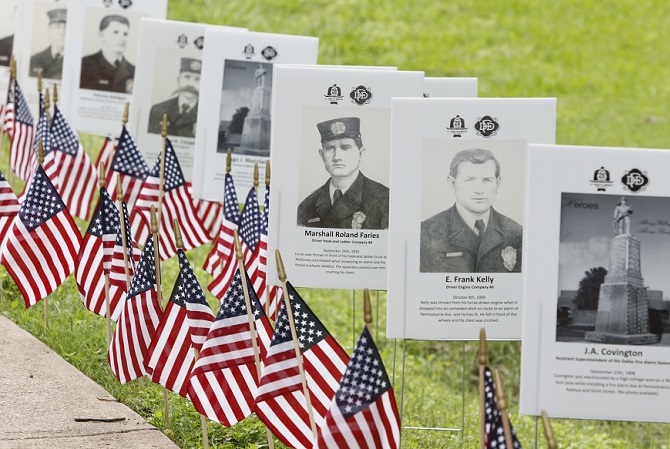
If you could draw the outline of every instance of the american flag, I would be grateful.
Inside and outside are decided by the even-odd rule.
[[[286,308],[282,302],[271,345],[265,360],[256,400],[255,410],[258,416],[282,442],[291,447],[298,448],[311,448],[315,438],[311,429],[306,400],[303,390]],[[291,285],[287,284],[306,378],[316,427],[321,427],[349,361],[349,357]]]
[[[486,449],[508,449],[506,444],[502,417],[497,405],[496,392],[496,386],[490,369],[485,366],[484,373],[484,383],[485,397],[484,401],[485,413],[485,422],[486,444]],[[513,428],[510,422],[510,426],[512,433],[512,440],[514,449],[521,449],[521,445]]]
[[[223,203],[216,201],[212,201],[200,199],[193,199],[197,212],[198,219],[202,222],[203,226],[207,231],[209,238],[213,239],[218,235],[221,223],[221,216],[223,209]]]
[[[7,130],[8,119],[11,119],[10,129],[8,133],[12,138],[10,153],[10,167],[19,178],[23,180],[28,180],[32,174],[35,157],[33,150],[34,132],[34,122],[27,103],[17,81],[14,78],[13,83],[14,95],[11,104],[13,109],[7,111],[5,125]]]
[[[104,163],[106,167],[110,167],[112,163],[115,153],[116,149],[117,141],[112,137],[107,136],[103,142],[102,146],[99,151],[97,157],[95,161],[95,167],[99,167],[101,162],[105,162]],[[106,178],[108,175],[106,172]]]
[[[115,239],[114,250],[112,256],[110,275],[110,284],[115,286],[126,292],[128,288],[127,281],[123,248],[123,238],[120,226]],[[137,244],[133,238],[131,229],[130,228],[128,211],[124,200],[122,204],[123,217],[125,225],[126,239],[126,249],[128,264],[128,276],[132,278],[135,272],[135,268],[140,259],[141,253]],[[119,315],[113,315],[115,321]]]
[[[391,385],[375,343],[366,327],[355,347],[353,354],[324,423],[321,427],[314,448],[339,448],[394,449],[399,447],[400,433],[400,421],[396,403]]]
[[[260,239],[261,230],[263,226],[263,218],[261,214],[256,194],[255,188],[252,187],[247,196],[240,218],[238,232],[242,249],[244,265],[249,274],[249,278],[253,285],[253,281],[251,268],[255,259],[259,254],[255,252]],[[234,254],[226,261],[222,272],[212,280],[208,287],[211,293],[221,300],[228,288],[232,274],[236,268],[237,261]]]
[[[270,318],[276,321],[282,296],[282,292],[281,287],[272,285],[267,287],[267,251],[270,186],[266,185],[263,213],[263,218],[259,242],[256,249],[256,254],[252,258],[252,264],[249,275],[258,293],[262,303]]]
[[[26,307],[30,307],[51,293],[74,271],[75,261],[81,245],[81,235],[74,221],[42,167],[38,166],[24,201],[9,231],[3,247],[0,262],[5,266],[15,282],[24,299]]]
[[[217,284],[219,290],[225,291],[231,280],[236,266],[231,259],[235,259],[233,237],[240,220],[239,205],[232,176],[226,172],[225,179],[223,217],[218,237],[215,241],[212,248],[205,261],[204,269],[214,277],[212,284],[210,284],[209,289],[217,289]]]
[[[105,274],[110,275],[112,258],[120,221],[118,210],[106,190],[100,188],[100,198],[94,215],[85,234],[82,246],[75,265],[76,279],[81,300],[90,311],[101,316],[106,316],[107,312],[105,296]],[[126,287],[122,288],[110,283],[109,291],[110,317],[114,320],[118,319],[125,300]]]
[[[153,381],[182,396],[187,397],[187,384],[195,359],[193,350],[194,346],[193,341],[199,341],[201,346],[215,318],[207,302],[191,266],[183,250],[179,249],[178,254],[180,269],[180,273],[161,321],[148,349],[144,365]]]
[[[11,78],[8,85],[8,89],[4,111],[4,119],[2,124],[4,133],[6,132],[11,143],[13,138],[14,118],[14,109],[15,111],[14,99],[13,86],[15,82],[15,78]]]
[[[19,211],[20,205],[15,194],[10,185],[2,173],[0,171],[0,244],[4,247],[4,240],[10,228],[15,217]]]
[[[252,413],[255,395],[258,384],[258,376],[254,356],[252,336],[248,319],[241,278],[238,270],[221,304],[215,320],[200,351],[200,357],[196,363],[189,384],[189,395],[197,411],[203,415],[226,426],[232,426]],[[270,343],[271,326],[247,280],[255,325],[260,359],[263,360]]]
[[[133,216],[133,210],[140,193],[142,186],[148,175],[150,170],[133,139],[124,125],[117,144],[112,161],[107,171],[106,181],[107,189],[112,197],[116,196],[117,175],[120,175],[124,200],[128,207],[132,220]],[[137,227],[133,227],[133,234],[138,241],[144,241],[149,233],[145,234],[142,240],[138,232],[140,222],[144,226],[141,217],[138,217],[138,223]]]
[[[52,157],[58,179],[57,188],[64,202],[72,214],[85,220],[89,218],[91,203],[95,194],[98,182],[97,170],[92,164],[77,137],[65,119],[59,108],[55,105],[55,110],[50,127],[50,142],[53,152]]]
[[[146,242],[126,299],[108,350],[108,361],[113,372],[119,381],[123,384],[139,377],[146,373],[143,365],[143,361],[152,338],[161,319],[162,312],[157,299],[154,248],[153,240],[151,235]]]
[[[159,246],[161,260],[166,260],[175,255],[177,251],[173,227],[173,223],[176,218],[181,226],[185,252],[208,242],[209,238],[197,215],[191,195],[191,184],[185,181],[180,165],[170,140],[166,138],[164,193],[160,217]],[[147,228],[150,222],[150,205],[158,206],[159,194],[161,157],[159,155],[155,164],[144,183],[136,204],[135,209],[131,214],[131,226],[133,221],[132,214],[136,213],[141,215]],[[138,235],[135,231],[133,226],[133,233]]]

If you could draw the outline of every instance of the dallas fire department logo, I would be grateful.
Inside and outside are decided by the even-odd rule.
[[[202,50],[204,47],[204,36],[199,36],[194,40],[194,44],[197,49]]]
[[[261,54],[266,60],[270,61],[274,59],[278,56],[278,52],[273,47],[269,46],[267,46],[261,52]]]
[[[112,5],[113,1],[111,0],[103,0],[103,2],[104,6],[109,7]]]
[[[467,128],[465,124],[465,120],[458,115],[450,120],[449,127],[446,129],[455,137],[460,137],[467,132]]]
[[[649,183],[649,178],[647,177],[647,173],[640,170],[635,168],[625,173],[621,180],[624,185],[624,189],[636,193],[646,190],[646,188]]]
[[[497,118],[493,118],[487,115],[478,120],[474,125],[477,135],[487,138],[496,135],[500,127]]]
[[[131,5],[132,7],[132,1],[130,0],[119,0],[119,5],[123,8],[125,9],[130,7]]]
[[[356,104],[361,105],[369,104],[372,98],[372,94],[370,88],[361,85],[356,87],[351,91],[350,96],[352,102]]]

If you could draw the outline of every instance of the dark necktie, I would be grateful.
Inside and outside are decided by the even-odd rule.
[[[334,192],[333,199],[333,204],[335,204],[342,196],[343,195],[341,190],[340,189],[336,189]]]
[[[188,112],[189,108],[190,107],[186,104],[183,104],[181,107],[181,114],[186,114]]]
[[[475,227],[478,231],[480,239],[483,235],[485,227],[484,221],[481,219],[479,219],[475,221]]]

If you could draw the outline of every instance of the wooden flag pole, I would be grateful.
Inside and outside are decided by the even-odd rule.
[[[158,202],[158,211],[157,220],[160,227],[161,221],[162,207],[164,194],[165,172],[166,147],[167,131],[167,116],[165,113],[163,116],[161,131],[162,143],[160,166],[159,193]]]
[[[13,53],[10,58],[10,88],[12,91],[12,97],[14,105],[14,113],[12,119],[12,130],[16,130],[16,115],[17,117],[16,92],[17,79],[16,74],[17,72],[16,63]],[[10,168],[9,173],[11,177],[11,184],[15,184],[15,174],[11,167],[11,144],[9,149],[10,155]]]
[[[554,437],[552,428],[547,415],[546,411],[542,410],[541,415],[545,437],[547,444],[548,449],[558,449],[558,446],[556,442]]]
[[[366,323],[366,327],[372,335],[372,329],[371,324],[373,320],[369,289],[365,288],[364,291],[364,322]]]
[[[49,311],[48,309],[50,294],[44,298],[44,316],[45,332],[48,332],[48,319]],[[44,162],[44,152],[43,143],[41,139],[38,142],[38,162],[41,167]]]
[[[247,313],[248,322],[252,340],[252,344],[257,375],[260,385],[261,373],[261,367],[260,352],[258,347],[256,327],[254,321],[254,315],[252,308],[247,281],[246,271],[244,267],[242,250],[237,231],[235,229],[234,234],[234,247],[239,269]],[[266,430],[268,445],[270,449],[274,449],[274,444],[272,434],[266,425]]]
[[[205,415],[200,415],[201,419],[201,423],[203,440],[203,449],[209,449],[209,444],[207,428],[207,423]],[[178,249],[183,249],[183,241],[178,220],[174,218],[174,228],[175,242]],[[196,362],[199,356],[199,351],[195,348],[193,348],[194,358],[194,363]]]
[[[479,399],[480,421],[480,448],[484,449],[486,446],[485,411],[485,368],[488,362],[486,338],[485,328],[481,328],[480,332],[478,357],[479,379]]]
[[[265,311],[266,315],[270,316],[270,288],[268,284],[266,278],[265,301]],[[268,159],[265,168],[265,180],[266,192],[270,185],[270,163]],[[267,215],[267,211],[264,211],[264,214]],[[266,227],[269,223],[265,223]]]
[[[253,182],[255,193],[258,199],[259,185],[259,169],[257,161],[254,165],[254,180]]]
[[[123,211],[123,203],[124,197],[120,174],[117,174],[116,194],[116,198],[118,202],[118,206],[120,218],[120,225],[122,240],[122,244],[126,282],[127,292],[130,288],[131,279],[129,267],[128,253],[127,230],[124,224],[126,224]]]
[[[105,297],[106,313],[107,347],[109,347],[112,338],[111,327],[111,322],[110,289],[109,273],[104,268],[105,261],[104,251],[104,240],[103,242],[103,269],[105,281]],[[106,188],[106,181],[104,173],[105,171],[105,166],[104,161],[101,161],[99,165],[99,186],[101,190]],[[101,199],[100,206],[104,213],[104,206]],[[104,216],[104,220],[106,220],[107,216]],[[103,227],[105,226],[103,222]]]
[[[10,78],[7,90],[7,94],[6,98],[9,98],[12,91],[13,81],[15,76],[15,61],[12,53],[10,57],[10,65],[9,63],[10,71]],[[4,149],[4,132],[5,134],[4,125],[4,118],[6,115],[6,107],[2,116],[3,120],[2,121],[2,126],[0,126],[0,154]],[[12,72],[12,67],[14,68],[13,70]]]
[[[307,409],[309,416],[311,429],[313,433],[314,439],[316,439],[317,431],[311,400],[310,393],[307,384],[299,343],[295,326],[294,317],[288,294],[287,281],[287,277],[282,259],[279,250],[275,250],[276,264],[277,265],[278,277],[282,284],[282,293],[287,313],[295,351],[302,383],[303,391],[306,401]]]
[[[161,277],[158,235],[159,227],[154,206],[152,204],[150,212],[151,231],[153,236],[154,244],[155,272],[156,270],[156,288],[158,303],[163,311],[163,306],[161,282]],[[163,392],[165,411],[165,427],[169,429],[169,414],[168,391],[166,387],[163,387]]]
[[[231,148],[228,148],[227,152],[226,163],[226,173],[229,175],[232,169],[232,152]],[[222,257],[221,260],[221,266],[222,270],[225,269],[226,259],[227,258]],[[225,197],[224,199],[224,215],[225,213]],[[214,244],[218,244],[217,240]],[[238,207],[239,209],[239,205],[235,205]]]
[[[495,377],[497,405],[502,419],[505,438],[507,448],[513,448],[513,441],[509,419],[507,401],[499,372],[496,368],[494,372]]]
[[[54,83],[53,88],[53,104],[54,108],[56,106],[58,101],[58,97],[57,84]]]

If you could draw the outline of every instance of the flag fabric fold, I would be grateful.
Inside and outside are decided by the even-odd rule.
[[[206,230],[210,240],[214,239],[219,233],[221,222],[221,216],[223,209],[223,204],[220,202],[194,198],[193,200],[197,213],[197,217],[202,223],[205,230]]]
[[[233,236],[238,227],[240,219],[239,205],[233,179],[230,173],[226,173],[224,186],[223,209],[223,215],[220,217],[221,223],[218,234],[213,244],[212,249],[205,259],[204,269],[214,277],[218,277],[227,265],[230,259],[235,257],[234,252]],[[218,282],[224,285],[229,284],[234,271],[232,271],[226,275]]]
[[[485,447],[488,449],[508,449],[505,438],[504,428],[502,420],[502,416],[498,408],[496,394],[496,386],[490,369],[485,366],[484,373],[484,384],[485,398],[484,402],[485,412],[485,426],[486,440]],[[510,426],[512,433],[513,449],[521,449],[522,447],[510,421]]]
[[[125,263],[123,247],[123,239],[121,227],[119,227],[116,237],[112,256],[110,272],[110,285],[113,285],[125,292],[128,290],[128,285],[125,268]],[[136,242],[133,238],[132,232],[130,227],[128,210],[125,201],[121,202],[123,219],[125,224],[126,238],[126,255],[128,262],[128,274],[131,279],[134,275],[136,266],[139,263],[141,252]],[[119,318],[117,314],[114,319]]]
[[[191,266],[183,250],[179,249],[178,253],[180,272],[169,301],[159,325],[149,347],[144,361],[145,367],[150,374],[151,380],[182,396],[187,397],[187,384],[195,359],[194,348],[198,349],[202,344],[214,320],[214,316],[207,302]]]
[[[162,316],[161,308],[157,298],[154,247],[153,239],[151,235],[147,240],[125,301],[113,336],[108,349],[108,362],[116,378],[123,384],[146,374],[143,363],[148,347]]]
[[[94,215],[84,236],[83,243],[76,262],[76,280],[81,299],[87,309],[94,313],[104,317],[107,313],[105,293],[105,275],[110,276],[115,243],[119,228],[120,222],[117,208],[105,189],[100,189],[100,199]],[[110,318],[116,321],[121,311],[125,297],[126,288],[120,288],[110,282],[109,292]]]
[[[294,448],[311,448],[315,438],[312,432],[309,416],[290,328],[286,307],[282,301],[271,344],[265,360],[255,405],[255,411],[260,418],[283,443]],[[288,293],[294,315],[295,325],[315,422],[317,428],[322,425],[332,401],[349,361],[349,357],[296,291],[289,283]]]
[[[232,426],[252,413],[255,395],[259,380],[254,356],[252,335],[249,324],[241,277],[238,269],[228,291],[222,301],[215,320],[200,351],[200,356],[193,369],[189,384],[189,395],[197,411],[203,415],[226,426]],[[264,358],[270,343],[271,327],[252,288],[247,280],[256,331],[260,360]]]
[[[338,448],[395,449],[399,447],[400,435],[400,421],[396,403],[391,385],[378,350],[366,326],[358,341],[324,423],[321,427],[314,448]]]
[[[13,223],[13,221],[20,209],[20,205],[16,196],[12,188],[2,173],[0,171],[0,243],[4,248],[4,241],[7,234]]]
[[[8,106],[5,116],[5,127],[11,140],[10,157],[10,167],[19,178],[25,181],[31,177],[33,170],[33,161],[35,157],[33,150],[33,143],[35,135],[34,122],[27,103],[20,87],[16,79],[11,79],[10,96],[11,101],[8,100]]]
[[[181,226],[185,252],[208,242],[209,238],[207,232],[198,218],[191,195],[191,184],[186,182],[175,152],[169,139],[166,139],[165,160],[165,173],[162,209],[156,213],[160,213],[159,247],[161,260],[165,260],[177,254],[173,226],[173,222],[176,218]],[[131,224],[135,235],[141,235],[149,228],[150,218],[150,208],[153,204],[158,210],[160,180],[161,156],[159,155],[153,168],[144,182],[134,209],[131,213]],[[141,234],[137,234],[133,214],[140,216],[143,223],[139,230]]]
[[[76,258],[81,246],[81,235],[74,221],[42,167],[38,166],[28,190],[24,201],[7,235],[0,260],[14,280],[24,299],[27,309],[51,293],[74,271]]]
[[[77,136],[68,124],[59,108],[55,106],[55,111],[50,126],[49,137],[55,172],[58,180],[57,188],[71,214],[87,221],[90,211],[90,205],[93,200],[98,182],[97,170],[92,164]]]

